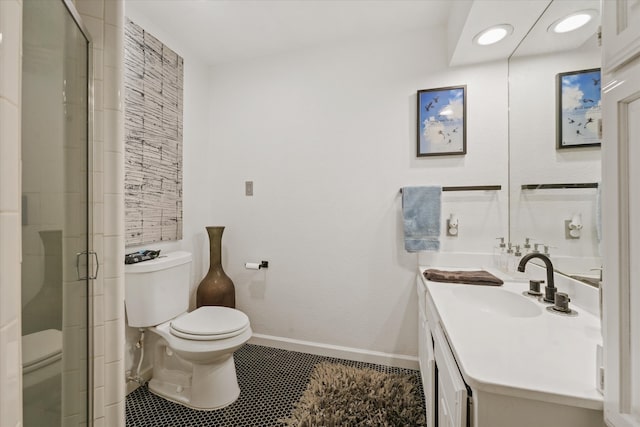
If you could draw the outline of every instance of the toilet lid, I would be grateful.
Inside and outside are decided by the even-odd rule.
[[[171,332],[175,335],[184,338],[196,340],[212,340],[228,338],[238,335],[248,328],[249,324],[249,318],[241,311],[225,307],[215,306],[204,306],[176,319],[171,322]]]
[[[49,359],[56,360],[60,358],[62,349],[62,332],[54,329],[49,329],[22,336],[22,364],[24,369]]]

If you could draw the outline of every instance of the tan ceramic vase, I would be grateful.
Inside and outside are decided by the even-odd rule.
[[[235,288],[231,279],[227,276],[222,267],[221,260],[221,246],[222,235],[225,227],[219,226],[215,227],[211,226],[206,228],[209,237],[210,247],[210,266],[207,275],[203,278],[198,287],[196,297],[196,305],[198,308],[202,306],[223,306],[235,308]]]

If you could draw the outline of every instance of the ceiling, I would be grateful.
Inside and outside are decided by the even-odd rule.
[[[508,58],[552,0],[474,0],[466,13],[461,13],[464,17],[462,24],[451,21],[449,31],[450,42],[449,49],[449,65],[454,66],[464,65]],[[500,42],[492,45],[484,46],[477,45],[472,41],[476,35],[489,27],[502,24],[510,24],[513,28],[513,33]]]
[[[600,0],[564,0],[552,2],[512,55],[517,56],[528,56],[569,50],[581,47],[596,48],[597,44],[596,34],[601,21],[599,16],[600,6]],[[587,10],[588,9],[598,11],[598,16],[583,27],[571,32],[563,34],[558,34],[548,31],[549,27],[559,19],[577,11]]]
[[[126,12],[131,11],[162,27],[165,32],[171,34],[184,46],[189,46],[191,51],[207,63],[212,65],[263,56],[356,38],[364,39],[437,26],[446,24],[452,3],[467,0],[235,0],[125,0]]]
[[[140,16],[160,27],[181,45],[210,65],[238,61],[354,39],[365,39],[440,26],[447,30],[438,32],[438,39],[425,40],[425,45],[435,42],[448,44],[450,66],[457,66],[508,58],[518,48],[518,55],[528,55],[581,46],[596,31],[597,23],[593,23],[587,29],[560,36],[550,34],[545,30],[557,17],[566,15],[568,11],[590,8],[599,9],[599,0],[344,0],[125,0],[125,12]],[[508,23],[514,27],[513,34],[502,42],[489,46],[477,46],[472,41],[475,35],[492,25]]]

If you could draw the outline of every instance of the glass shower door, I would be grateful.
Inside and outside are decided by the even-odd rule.
[[[22,128],[22,284],[23,414],[24,426],[66,426],[87,424],[90,393],[88,383],[88,287],[89,205],[88,201],[89,164],[88,149],[89,43],[70,10],[74,9],[62,0],[23,0]]]

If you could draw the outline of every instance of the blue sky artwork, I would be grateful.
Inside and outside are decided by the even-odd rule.
[[[445,153],[463,153],[464,143],[464,88],[459,88],[447,89],[419,92],[419,111],[418,115],[419,129],[419,154]]]
[[[561,101],[562,109],[561,113],[562,129],[561,141],[563,146],[594,144],[601,143],[598,134],[598,124],[601,117],[601,74],[599,70],[562,75],[561,79],[562,97]]]

